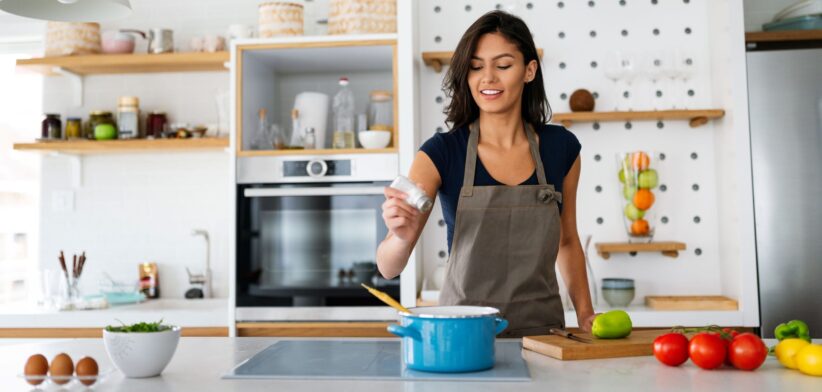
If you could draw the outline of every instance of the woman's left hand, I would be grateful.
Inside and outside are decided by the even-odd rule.
[[[598,313],[595,313],[588,316],[583,319],[579,320],[579,326],[584,332],[589,333],[591,332],[594,319],[597,317]]]

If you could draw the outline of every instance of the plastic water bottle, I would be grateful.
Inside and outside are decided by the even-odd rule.
[[[355,148],[354,134],[355,124],[355,104],[353,92],[348,87],[349,82],[347,77],[341,77],[339,80],[340,89],[334,97],[332,105],[334,118],[333,142],[332,145],[334,149]]]

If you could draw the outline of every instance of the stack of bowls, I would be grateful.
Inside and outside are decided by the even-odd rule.
[[[602,295],[606,302],[612,307],[627,307],[634,298],[635,294],[634,280],[625,278],[604,278],[602,281]]]

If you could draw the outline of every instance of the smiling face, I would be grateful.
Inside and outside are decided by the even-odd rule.
[[[499,33],[488,33],[479,38],[476,49],[472,57],[468,74],[468,82],[473,98],[481,112],[492,114],[508,113],[512,111],[521,112],[522,94],[525,84],[532,81],[536,73],[537,63],[533,60],[525,65],[523,55],[514,43],[509,41]]]

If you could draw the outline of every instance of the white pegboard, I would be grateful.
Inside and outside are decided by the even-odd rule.
[[[651,0],[479,1],[419,0],[418,39],[420,51],[452,51],[466,28],[483,13],[496,9],[506,10],[523,18],[532,31],[536,45],[544,50],[542,65],[549,101],[554,112],[569,112],[567,97],[580,87],[597,93],[598,110],[611,110],[619,96],[614,83],[605,76],[604,67],[609,52],[617,50],[649,55],[675,47],[690,58],[696,71],[685,83],[655,85],[649,81],[631,84],[628,88],[635,104],[652,105],[658,89],[666,97],[675,86],[678,92],[694,91],[692,95],[682,94],[687,108],[710,108],[715,101],[711,95],[711,67],[707,0]],[[606,262],[592,251],[591,260],[596,277],[629,277],[635,279],[637,288],[635,303],[640,303],[644,295],[715,293],[721,292],[719,275],[703,272],[718,270],[719,257],[716,178],[714,125],[710,123],[699,128],[690,128],[687,121],[643,122],[630,123],[580,123],[570,127],[582,144],[582,172],[578,193],[578,227],[581,238],[592,235],[593,242],[622,241],[628,239],[623,225],[615,156],[619,152],[641,149],[664,154],[666,159],[655,162],[666,191],[656,190],[655,239],[684,241],[689,248],[674,260],[658,254],[614,255]],[[422,143],[435,132],[447,130],[442,112],[448,100],[441,88],[443,73],[437,73],[428,67],[422,67],[420,73],[420,112],[418,140]],[[429,277],[436,266],[447,259],[446,230],[439,205],[432,214],[421,239],[424,276]]]

